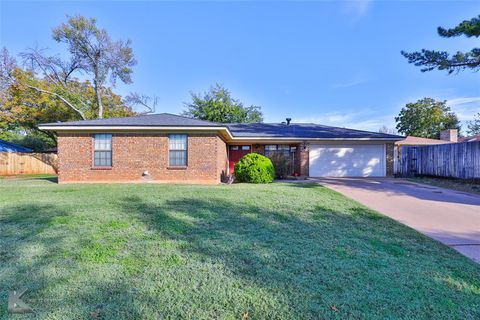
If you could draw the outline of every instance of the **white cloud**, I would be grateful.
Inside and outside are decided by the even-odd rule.
[[[352,22],[355,22],[359,20],[365,16],[368,12],[373,2],[373,0],[352,0],[348,1],[344,1],[344,11],[349,15],[352,17]]]
[[[367,82],[367,79],[365,78],[357,78],[350,81],[345,82],[341,82],[332,84],[331,88],[335,89],[346,88],[356,86]]]
[[[295,119],[295,122],[306,123],[315,123],[328,125],[331,124],[339,124],[344,123],[351,120],[352,118],[352,114],[348,113],[333,112],[329,112],[321,115],[315,115],[303,118],[297,119]]]
[[[294,117],[293,122],[302,123],[314,123],[333,126],[349,128],[376,132],[384,125],[390,128],[395,128],[396,124],[394,119],[398,112],[406,104],[401,104],[395,112],[390,114],[380,113],[372,108],[364,108],[360,110],[356,110],[348,109],[343,112],[333,111],[296,119]],[[458,116],[460,121],[465,121],[472,120],[475,115],[480,112],[480,96],[478,97],[458,97],[447,99],[447,104]],[[418,99],[407,99],[404,101],[415,101]]]
[[[475,115],[480,112],[480,97],[459,97],[451,99],[447,99],[447,106],[449,106],[454,113],[455,111],[460,121],[467,121],[472,120]]]
[[[370,109],[366,110],[353,112],[345,111],[347,112],[331,112],[320,115],[316,115],[298,119],[294,119],[294,122],[307,123],[314,123],[333,126],[349,128],[370,131],[376,132],[384,125],[390,128],[395,128],[394,115],[380,115]]]

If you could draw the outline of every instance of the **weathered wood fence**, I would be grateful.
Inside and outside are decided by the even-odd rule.
[[[480,179],[480,141],[475,142],[469,142],[422,146],[404,146],[400,148],[399,152],[398,175],[405,177],[419,175],[423,175],[445,177],[467,179]]]
[[[0,175],[36,174],[56,174],[57,168],[58,158],[56,154],[50,153],[14,153],[0,152]]]

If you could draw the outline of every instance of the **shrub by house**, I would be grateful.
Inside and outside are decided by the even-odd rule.
[[[275,172],[274,167],[271,160],[264,156],[257,153],[249,153],[243,157],[236,163],[234,168],[236,177],[239,182],[258,183],[271,183],[275,176]]]

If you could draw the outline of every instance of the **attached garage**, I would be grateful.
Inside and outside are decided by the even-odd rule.
[[[309,155],[309,175],[312,177],[379,177],[386,176],[385,152],[385,144],[359,144],[345,145],[311,144]]]

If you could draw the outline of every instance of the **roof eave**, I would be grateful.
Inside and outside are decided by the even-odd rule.
[[[111,131],[212,131],[216,132],[219,131],[225,134],[228,139],[232,139],[233,137],[230,131],[227,127],[217,126],[175,126],[171,125],[163,126],[165,125],[159,126],[150,125],[144,126],[140,126],[128,125],[130,126],[120,125],[117,126],[113,125],[104,126],[95,125],[85,125],[81,126],[75,125],[76,126],[60,125],[61,124],[53,126],[45,125],[40,125],[38,129],[43,130],[61,132],[88,132]]]
[[[52,125],[48,124],[39,125],[39,130],[44,130],[62,132],[76,132],[80,131],[84,132],[115,131],[169,131],[220,131],[224,133],[228,141],[270,141],[274,140],[283,141],[391,141],[393,142],[403,140],[405,137],[339,137],[335,138],[317,137],[289,136],[237,136],[233,135],[227,126],[214,125],[210,126],[205,125],[185,126],[163,125],[143,125],[141,126],[135,125],[68,125],[56,124]]]
[[[392,141],[392,142],[396,141],[400,141],[405,138],[387,137],[340,137],[334,138],[318,137],[314,138],[310,137],[292,136],[288,137],[268,136],[262,137],[252,137],[238,136],[234,136],[233,139],[236,140],[248,140],[252,141],[271,140],[289,140],[312,141]]]

